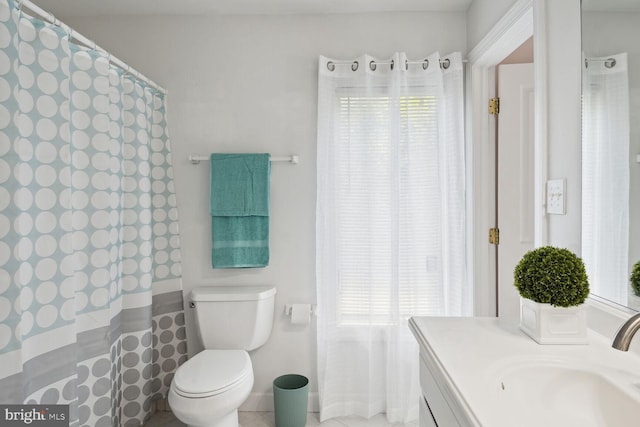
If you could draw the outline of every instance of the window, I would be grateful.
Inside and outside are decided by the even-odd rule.
[[[395,98],[387,96],[361,96],[354,94],[338,93],[337,124],[339,129],[336,147],[336,199],[338,265],[337,320],[340,325],[375,324],[393,324],[404,320],[413,315],[441,315],[443,295],[440,249],[440,181],[438,141],[437,101],[435,96],[427,94],[408,94]]]

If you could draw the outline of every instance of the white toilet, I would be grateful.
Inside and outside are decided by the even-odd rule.
[[[269,337],[272,327],[276,289],[271,286],[237,286],[216,286],[196,288],[191,291],[191,307],[195,308],[197,334],[205,349],[187,361],[177,369],[171,385],[168,398],[171,409],[178,419],[192,427],[238,427],[237,409],[250,395],[254,380],[251,360],[247,352],[262,346]]]

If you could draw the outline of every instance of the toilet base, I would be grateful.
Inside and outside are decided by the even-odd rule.
[[[206,397],[199,397],[203,394],[203,384],[196,388],[196,393],[184,395],[180,393],[176,381],[183,370],[193,366],[199,367],[201,362],[198,357],[206,357],[225,350],[205,350],[180,366],[177,370],[169,390],[168,397],[169,404],[176,418],[190,427],[238,427],[238,408],[249,396],[253,386],[254,377],[250,360],[246,352],[241,352],[246,358],[246,363],[242,368],[242,372],[237,372],[238,381],[231,384],[218,384],[219,390],[211,390],[211,395]],[[212,376],[216,376],[216,370],[226,369],[224,367],[216,366],[214,362],[209,368]],[[208,368],[201,366],[201,372]]]
[[[239,427],[238,420],[238,411],[236,410],[217,420],[211,424],[207,424],[206,426],[200,425],[187,425],[187,427]]]

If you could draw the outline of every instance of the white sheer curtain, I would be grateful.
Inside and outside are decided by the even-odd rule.
[[[628,257],[629,235],[629,151],[630,125],[627,53],[600,58],[587,59],[588,66],[583,67],[582,182],[582,255],[590,281],[591,292],[619,303],[626,303],[629,272]],[[616,60],[612,67],[609,59]]]
[[[417,347],[407,326],[407,318],[416,315],[455,316],[472,314],[472,291],[465,274],[465,168],[463,112],[463,72],[460,54],[456,53],[442,58],[436,53],[419,63],[411,63],[403,53],[396,53],[391,59],[381,60],[365,55],[351,61],[336,61],[321,56],[319,68],[318,145],[316,240],[318,317],[318,370],[321,419],[347,415],[372,416],[383,411],[391,422],[406,422],[417,418],[419,389]]]

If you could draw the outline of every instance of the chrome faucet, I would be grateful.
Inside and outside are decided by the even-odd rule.
[[[621,326],[616,335],[612,344],[613,348],[623,351],[628,351],[631,341],[635,334],[640,328],[640,313],[634,315],[630,318]]]

